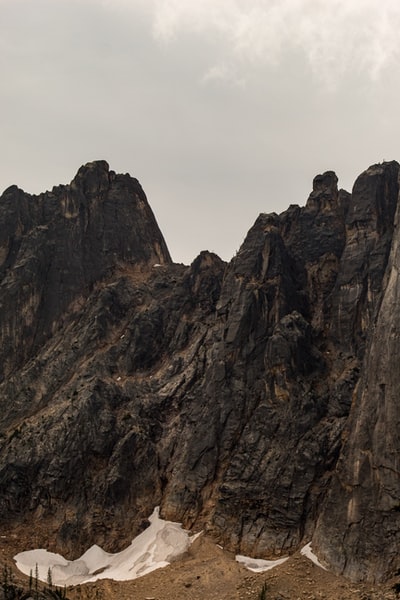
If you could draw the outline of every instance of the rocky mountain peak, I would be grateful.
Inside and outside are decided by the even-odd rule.
[[[0,351],[2,362],[0,372],[7,373],[20,364],[51,335],[68,306],[85,299],[98,284],[120,268],[149,269],[154,263],[169,264],[171,260],[167,247],[139,182],[128,175],[113,175],[105,161],[97,161],[81,167],[70,185],[59,186],[39,196],[31,196],[16,187],[9,188],[0,199],[0,287],[8,292],[3,294],[0,325],[5,333]],[[9,310],[16,316],[10,319]]]
[[[337,187],[338,179],[336,173],[333,171],[327,171],[322,174],[316,175],[313,180],[313,192],[330,191],[337,191]]]
[[[113,172],[110,173],[109,164],[104,160],[98,160],[86,164],[80,167],[71,184],[74,187],[81,188],[85,195],[99,193],[108,189],[113,178]]]
[[[307,201],[306,207],[311,211],[319,211],[336,210],[338,201],[338,179],[334,171],[328,171],[313,178],[313,189]]]
[[[310,540],[324,565],[355,580],[381,581],[400,570],[399,473],[396,461],[399,454],[398,370],[396,364],[400,328],[398,266],[400,241],[398,227],[399,165],[395,161],[368,168],[357,180],[351,194],[337,189],[337,176],[330,171],[316,177],[306,207],[292,206],[280,215],[259,215],[235,257],[227,264],[210,252],[202,252],[189,266],[173,264],[139,181],[127,175],[114,174],[103,160],[82,166],[72,183],[34,197],[12,187],[0,198],[0,522],[4,531],[38,522],[38,544],[77,556],[93,542],[113,551],[129,543],[157,504],[163,517],[206,532],[225,547],[240,553],[268,559],[293,553]]]

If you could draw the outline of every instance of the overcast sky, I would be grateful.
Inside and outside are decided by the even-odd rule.
[[[293,203],[304,205],[316,174],[335,169],[341,186],[350,191],[355,177],[372,163],[399,158],[400,2],[394,0],[185,0],[0,0],[0,192],[13,183],[34,194],[71,180],[82,163],[104,158],[116,172],[128,172],[141,181],[175,261],[189,263],[204,248],[230,260],[260,212],[281,212]]]

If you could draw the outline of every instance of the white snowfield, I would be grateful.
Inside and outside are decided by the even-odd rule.
[[[149,518],[150,526],[132,541],[131,545],[124,550],[115,554],[107,553],[95,544],[90,548],[77,560],[69,561],[62,556],[43,549],[39,549],[23,552],[14,556],[17,568],[26,575],[38,575],[39,580],[47,582],[50,572],[53,586],[76,585],[105,578],[117,580],[131,580],[144,575],[167,565],[186,551],[199,534],[190,537],[188,532],[182,529],[181,524],[163,520],[159,516],[158,506]],[[235,560],[251,571],[259,573],[269,570],[286,561],[288,557],[272,561],[252,558],[241,555],[236,555]],[[311,549],[311,544],[307,544],[301,551],[305,556],[324,569]]]
[[[300,550],[301,554],[305,556],[311,560],[316,565],[324,570],[327,570],[320,562],[317,557],[313,552],[312,549],[311,542],[305,546]]]
[[[96,581],[97,579],[108,578],[116,580],[131,580],[146,574],[154,570],[168,565],[171,561],[184,553],[197,536],[190,537],[188,532],[182,529],[180,524],[159,519],[159,508],[157,507],[149,518],[150,526],[132,541],[131,545],[121,552],[114,554],[107,553],[96,545],[92,546],[77,560],[69,561],[60,555],[41,549],[27,551],[17,554],[14,559],[19,570],[27,575],[31,573],[35,576],[37,566],[39,579],[47,582],[50,568],[52,583],[57,586],[72,585]]]
[[[256,573],[261,573],[269,570],[280,564],[284,563],[289,557],[284,558],[276,560],[269,560],[256,559],[240,555],[236,555],[236,560],[240,563],[244,565],[247,569]],[[327,570],[320,562],[317,557],[312,551],[311,542],[306,545],[300,550],[301,554],[305,556],[315,564],[322,569]]]
[[[249,570],[256,573],[261,573],[269,570],[285,562],[289,557],[284,558],[275,560],[269,560],[257,559],[240,555],[236,555],[235,560],[243,565]]]

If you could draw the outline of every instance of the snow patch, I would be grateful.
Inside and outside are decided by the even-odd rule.
[[[324,570],[327,570],[319,561],[317,557],[312,551],[311,541],[300,550],[301,554],[305,556],[311,560],[316,565]]]
[[[261,573],[269,570],[285,562],[289,558],[287,557],[281,559],[273,560],[269,560],[257,559],[240,555],[236,555],[235,560],[246,567],[249,570],[256,573]]]
[[[53,584],[58,586],[71,585],[95,581],[99,579],[108,578],[116,580],[131,580],[146,574],[154,570],[168,565],[172,561],[184,553],[197,536],[190,537],[188,532],[182,529],[181,524],[163,520],[159,518],[159,509],[157,506],[149,518],[150,526],[132,541],[131,545],[121,552],[114,554],[107,553],[95,544],[90,548],[78,559],[70,562],[60,555],[41,549],[22,552],[14,556],[17,568],[28,576],[31,572],[35,574],[37,564],[38,572],[38,578],[43,581],[47,581],[48,575],[50,569]]]

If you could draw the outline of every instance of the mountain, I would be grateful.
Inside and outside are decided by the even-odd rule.
[[[400,346],[398,194],[399,163],[393,161],[370,167],[355,182],[352,194],[338,189],[335,172],[317,175],[305,207],[291,206],[282,214],[260,214],[229,265],[210,252],[202,252],[190,266],[174,264],[138,180],[112,172],[104,160],[83,165],[71,183],[34,197],[13,186],[0,197],[0,443],[0,528],[34,528],[39,544],[78,556],[93,542],[113,552],[124,547],[141,531],[154,507],[160,504],[162,517],[179,522],[195,531],[203,529],[227,548],[260,558],[285,556],[311,540],[317,556],[332,570],[354,580],[383,581],[400,570],[399,373],[397,362]]]

